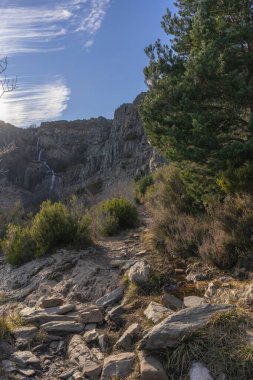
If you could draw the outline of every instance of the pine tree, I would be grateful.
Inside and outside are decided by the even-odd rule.
[[[176,4],[178,11],[174,16],[168,9],[162,21],[162,26],[167,35],[169,40],[167,45],[163,45],[159,39],[154,45],[147,46],[146,52],[150,60],[149,66],[144,69],[147,84],[151,87],[144,101],[141,111],[146,130],[152,142],[172,160],[180,162],[191,162],[206,166],[216,174],[222,171],[236,177],[237,169],[247,174],[253,178],[253,92],[253,0],[179,0]],[[243,171],[243,166],[248,167]]]

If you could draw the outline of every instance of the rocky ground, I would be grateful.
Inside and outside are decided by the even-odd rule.
[[[176,346],[181,339],[206,326],[212,316],[218,312],[228,311],[238,302],[249,311],[252,304],[253,286],[250,278],[239,287],[230,276],[220,273],[213,273],[207,268],[195,264],[186,268],[180,264],[166,268],[168,276],[160,285],[157,292],[152,292],[157,285],[155,262],[143,245],[141,238],[144,226],[137,230],[113,239],[106,239],[97,242],[96,246],[78,251],[63,249],[50,257],[39,259],[15,269],[8,266],[2,257],[0,263],[0,303],[0,312],[2,316],[12,315],[14,327],[6,339],[0,343],[0,356],[1,362],[0,379],[32,380],[39,379],[55,380],[60,379],[72,380],[91,379],[124,379],[165,380],[169,378],[159,353]],[[196,362],[192,364],[189,376],[192,380],[209,380],[214,379],[203,364]],[[136,291],[139,286],[144,290],[140,297]],[[252,344],[253,334],[249,328],[248,337]],[[217,379],[226,379],[225,374],[221,374]]]

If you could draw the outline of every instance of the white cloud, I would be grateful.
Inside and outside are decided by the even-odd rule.
[[[32,2],[33,5],[20,6],[20,0],[15,0],[0,6],[0,55],[11,55],[23,53],[42,52],[47,52],[51,50],[56,50],[64,48],[64,38],[68,35],[77,33],[82,34],[82,45],[85,46],[86,44],[90,47],[95,34],[100,28],[111,0],[58,0],[56,6],[54,1],[50,0],[45,1],[43,6],[37,6]]]
[[[1,100],[0,115],[0,119],[15,125],[18,126],[28,126],[32,124],[38,124],[44,120],[51,120],[59,118],[67,106],[67,102],[69,98],[70,91],[61,78],[54,78],[45,83],[33,83],[32,78],[28,78],[24,82],[20,77],[19,86],[14,92],[6,93]]]

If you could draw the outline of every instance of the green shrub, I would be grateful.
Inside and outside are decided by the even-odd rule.
[[[47,201],[42,203],[40,210],[35,216],[32,222],[31,231],[31,235],[36,243],[36,255],[41,256],[47,254],[50,250],[55,248],[64,244],[70,244],[74,242],[76,237],[76,232],[77,228],[76,224],[66,206],[59,202],[53,204],[49,201]]]
[[[91,219],[85,214],[77,221],[76,232],[76,236],[74,240],[74,243],[78,245],[87,244],[91,243],[92,239],[91,238],[91,230],[90,232]]]
[[[9,225],[7,232],[6,238],[3,240],[1,245],[7,261],[9,263],[12,265],[20,265],[33,259],[35,255],[35,250],[36,246],[35,242],[31,236],[30,229],[27,227],[22,227],[15,225]]]
[[[121,230],[137,226],[138,219],[138,215],[137,208],[127,200],[123,198],[114,198],[99,204],[96,209],[96,219],[100,233],[107,236],[111,236],[117,234]]]
[[[143,202],[143,199],[148,189],[154,184],[154,180],[152,176],[153,175],[151,175],[142,176],[142,177],[136,181],[136,188],[135,192],[137,201],[141,203]]]

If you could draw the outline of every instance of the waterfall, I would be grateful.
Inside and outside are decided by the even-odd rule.
[[[51,168],[50,167],[46,161],[42,161],[42,156],[43,150],[40,145],[39,140],[38,138],[37,142],[37,146],[36,147],[38,156],[37,159],[39,162],[43,162],[44,167],[47,169],[51,176],[50,188],[51,192],[54,188],[55,180],[56,180],[56,176],[54,170]]]

